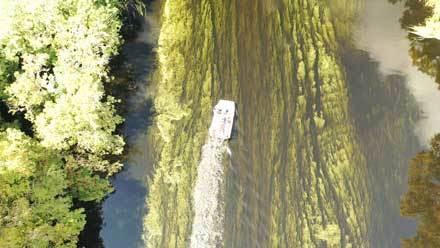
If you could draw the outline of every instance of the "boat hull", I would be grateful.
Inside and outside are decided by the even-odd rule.
[[[235,114],[235,102],[227,100],[219,100],[219,101],[213,110],[213,118],[209,130],[210,137],[219,141],[227,140],[231,138],[232,131]]]

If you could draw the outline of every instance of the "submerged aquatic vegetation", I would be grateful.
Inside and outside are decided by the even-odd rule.
[[[226,165],[225,192],[225,218],[224,247],[319,247],[325,245],[329,247],[371,247],[370,236],[372,200],[367,185],[367,164],[350,110],[349,89],[345,70],[341,59],[342,41],[349,40],[352,19],[358,6],[350,1],[339,0],[330,4],[326,1],[311,0],[305,1],[192,1],[177,0],[164,2],[158,52],[157,91],[155,105],[158,114],[153,138],[161,143],[156,147],[159,154],[147,201],[149,212],[144,220],[145,238],[149,247],[189,247],[194,211],[192,196],[202,146],[210,119],[211,106],[220,98],[232,99],[238,103],[237,138],[230,143],[234,155],[230,166]],[[335,17],[340,6],[344,6],[345,16]]]

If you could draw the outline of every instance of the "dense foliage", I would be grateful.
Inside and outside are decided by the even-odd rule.
[[[104,95],[103,80],[107,80],[107,67],[110,57],[115,54],[120,43],[118,31],[121,25],[117,18],[118,8],[109,6],[101,6],[85,0],[57,1],[30,1],[4,1],[0,11],[2,30],[0,37],[0,45],[6,63],[17,63],[20,69],[12,72],[14,80],[6,87],[7,101],[13,111],[25,111],[27,119],[34,123],[35,136],[39,138],[44,146],[64,151],[72,151],[73,156],[68,158],[75,161],[72,165],[85,166],[91,169],[112,174],[120,167],[120,163],[111,163],[103,157],[110,155],[120,154],[123,146],[122,137],[113,134],[116,127],[123,120],[116,115],[114,107],[115,99]]]
[[[111,81],[109,74],[109,60],[117,54],[120,44],[121,14],[126,4],[137,1],[81,0],[1,0],[0,6],[0,97],[2,102],[6,103],[11,113],[22,114],[32,125],[31,130],[25,130],[30,136],[26,135],[13,125],[2,122],[0,136],[0,247],[76,247],[78,236],[85,223],[85,217],[82,209],[74,209],[73,201],[100,201],[112,190],[108,177],[118,171],[121,166],[116,157],[123,151],[124,142],[121,136],[115,134],[117,126],[122,122],[122,118],[116,114],[115,105],[118,101],[104,91],[104,84]]]
[[[85,218],[81,209],[72,210],[72,197],[67,194],[69,183],[63,167],[62,157],[55,151],[46,149],[42,145],[15,129],[8,129],[0,132],[0,247],[75,247],[78,235],[85,223]]]
[[[428,6],[424,1],[416,0],[405,0],[405,10],[400,20],[401,26],[408,31],[408,38],[410,42],[410,49],[409,53],[412,59],[413,64],[418,67],[419,70],[435,78],[436,82],[440,84],[440,40],[432,37],[425,37],[421,38],[420,34],[414,32],[413,26],[422,26],[429,21],[432,15],[440,15],[437,13],[440,9],[434,9]]]
[[[413,158],[410,165],[408,182],[409,186],[408,191],[404,196],[401,203],[401,214],[408,217],[420,217],[420,223],[415,237],[403,240],[402,245],[408,248],[416,247],[431,248],[440,247],[440,162],[440,133],[431,140],[431,151],[426,152],[422,152]]]

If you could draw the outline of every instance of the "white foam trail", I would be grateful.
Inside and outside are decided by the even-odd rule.
[[[207,144],[204,145],[202,149],[201,161],[198,167],[198,174],[193,195],[194,199],[195,215],[192,228],[191,243],[191,248],[198,248],[223,247],[224,212],[224,205],[223,196],[224,192],[223,187],[224,170],[222,160],[224,154],[227,148],[224,143],[219,143],[208,138]]]

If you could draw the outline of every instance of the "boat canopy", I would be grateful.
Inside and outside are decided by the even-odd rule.
[[[218,140],[223,141],[231,138],[233,124],[235,113],[235,102],[227,100],[220,100],[215,106],[213,110],[213,117],[209,131],[210,137]]]

